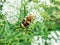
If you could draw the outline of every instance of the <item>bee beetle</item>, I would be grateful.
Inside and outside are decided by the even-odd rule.
[[[21,25],[23,28],[28,27],[29,27],[29,26],[32,21],[33,19],[34,21],[34,16],[31,14],[30,14],[22,20]]]

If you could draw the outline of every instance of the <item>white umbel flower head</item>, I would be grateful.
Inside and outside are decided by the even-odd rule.
[[[53,41],[52,43],[51,41],[51,45],[60,45],[60,42]]]
[[[12,2],[10,0],[8,0],[9,2],[6,2],[3,4],[2,13],[3,15],[5,15],[6,19],[10,24],[15,24],[18,21],[18,17],[19,17],[20,11],[18,10],[18,8],[17,8],[19,5],[18,4],[20,4],[20,3],[18,3],[16,4],[15,2],[14,5],[12,5],[12,2],[14,2],[15,0],[12,0]],[[14,5],[17,5],[17,7],[14,7]]]
[[[58,39],[58,38],[55,32],[51,31],[51,34],[53,38]]]
[[[44,41],[41,36],[34,36],[33,41],[31,44],[34,45],[44,45],[45,42]]]
[[[59,33],[60,35],[60,31],[54,31],[56,32],[53,31],[52,30],[48,36],[48,38],[47,43],[51,45],[60,45],[60,38],[59,40],[60,36]]]
[[[50,0],[46,0],[46,2],[45,2],[48,7],[52,4],[51,3]]]
[[[57,35],[60,36],[60,31],[56,31]]]
[[[46,2],[45,1],[45,0],[38,0],[41,4]]]
[[[3,6],[2,10],[2,14],[8,13],[10,11],[9,7],[10,9],[10,7],[8,3],[4,3]]]
[[[39,0],[38,3],[39,4],[43,4],[48,6],[48,8],[51,4],[50,0]]]
[[[0,5],[3,5],[2,1],[1,3],[0,1]]]
[[[16,8],[20,8],[21,6],[21,0],[6,0],[7,3],[11,4],[11,6],[14,6]]]
[[[46,41],[49,45],[51,42],[48,38]]]
[[[50,34],[49,33],[48,38],[52,38],[52,35]]]
[[[32,1],[30,2],[26,5],[26,10],[27,8],[28,12],[32,11],[33,8],[34,10],[35,6],[36,3],[35,3]]]

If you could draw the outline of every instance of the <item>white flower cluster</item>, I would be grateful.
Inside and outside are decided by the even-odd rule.
[[[2,12],[2,8],[4,0],[0,0],[0,15]]]
[[[39,0],[39,3],[37,4],[43,4],[48,6],[48,8],[51,4],[50,0]]]
[[[40,21],[38,22],[43,22],[43,18],[40,13],[41,12],[43,12],[45,10],[41,7],[38,8],[40,9],[36,9],[34,8],[38,7],[38,4],[33,2],[32,0],[31,2],[26,5],[26,8],[28,12],[29,13],[35,16],[35,18],[34,22]]]
[[[0,6],[1,5],[4,3],[0,2]]]
[[[48,39],[46,41],[48,44],[53,45],[60,45],[60,31],[55,31],[57,32],[50,31],[52,32],[48,35]]]
[[[8,3],[15,8],[20,8],[21,6],[21,0],[6,0],[7,4]]]
[[[17,1],[19,0],[6,0],[6,1],[3,5],[2,14],[4,14],[5,15],[8,22],[12,24],[15,24],[18,20],[19,15],[20,13],[19,8],[21,5],[21,0]]]
[[[41,36],[34,36],[33,41],[31,44],[34,45],[44,45],[45,41],[44,38],[43,40]]]
[[[37,4],[32,1],[30,2],[26,5],[26,9],[28,10],[29,13],[32,9],[35,9],[35,6],[33,5]]]
[[[34,36],[33,38],[33,42],[30,44],[35,45],[45,45],[45,42],[47,42],[47,44],[52,45],[60,45],[60,31],[54,31],[56,32],[53,31],[52,30],[48,36],[48,39],[46,40],[41,37],[43,36]]]

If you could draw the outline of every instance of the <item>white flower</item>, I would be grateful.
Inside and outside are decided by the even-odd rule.
[[[26,5],[26,9],[28,10],[29,13],[33,8],[34,10],[34,2],[32,1]]]
[[[56,39],[58,40],[56,40],[52,38],[51,39],[51,45],[60,45],[60,40]]]
[[[45,41],[43,40],[41,36],[34,36],[33,41],[31,44],[34,45],[40,45],[38,44],[43,45],[44,45]]]
[[[9,23],[11,24],[15,24],[18,20],[18,18],[13,16],[14,17],[6,17]]]
[[[43,40],[41,36],[40,35],[38,42],[39,40],[40,45],[44,45],[45,41],[44,43]]]
[[[49,33],[48,38],[52,38],[52,35],[50,34]]]
[[[34,42],[35,43],[31,43],[31,45],[40,45],[38,43]]]
[[[60,40],[60,37],[57,38]]]
[[[45,11],[42,6],[41,8],[40,6],[39,11],[40,12],[44,12]]]
[[[10,5],[15,7],[16,8],[20,8],[21,6],[21,0],[6,0],[6,2],[10,4]]]
[[[51,43],[57,41],[53,38],[50,39]]]
[[[45,5],[46,0],[39,0],[38,3],[40,6],[41,4]]]
[[[51,45],[60,45],[60,42],[52,42]]]
[[[11,5],[12,2],[8,3],[10,2],[6,2],[3,4],[2,13],[3,14],[4,14],[6,18],[7,21],[11,24],[15,24],[18,20],[20,12],[18,9],[18,6],[16,7],[13,6],[16,5],[18,5],[20,3],[15,4],[17,3],[14,4],[14,5]],[[14,2],[15,0],[12,1]],[[7,0],[9,1],[11,0]]]
[[[34,40],[37,41],[38,37],[36,36],[34,36]]]
[[[48,8],[51,4],[50,0],[39,0],[38,3],[39,4],[43,4],[48,6]]]
[[[0,1],[0,5],[3,5],[2,1],[1,3]]]
[[[10,11],[10,9],[8,8],[10,8],[9,4],[5,3],[4,2],[2,10],[2,14],[6,14],[5,13]]]
[[[51,31],[51,34],[53,38],[58,39],[58,38],[55,32]]]
[[[60,31],[56,31],[57,35],[60,36]]]
[[[6,2],[8,2],[12,3],[16,0],[11,1],[13,0],[6,0]]]
[[[45,3],[45,0],[39,0],[40,3]]]
[[[60,35],[59,31],[55,31],[54,33],[52,30],[48,36],[48,38],[51,38],[47,40],[47,43],[51,45],[60,45],[60,41],[59,37],[60,39],[59,33]]]
[[[18,14],[17,13],[17,11],[19,15],[19,10],[18,10],[15,8],[8,5],[10,4],[4,3],[2,13],[4,14],[8,13],[9,14],[10,13],[14,15]]]
[[[58,38],[57,43],[60,43],[60,40]]]
[[[51,42],[48,38],[46,41],[49,45]]]
[[[50,0],[46,0],[46,2],[45,2],[47,6],[50,6],[51,4]]]

